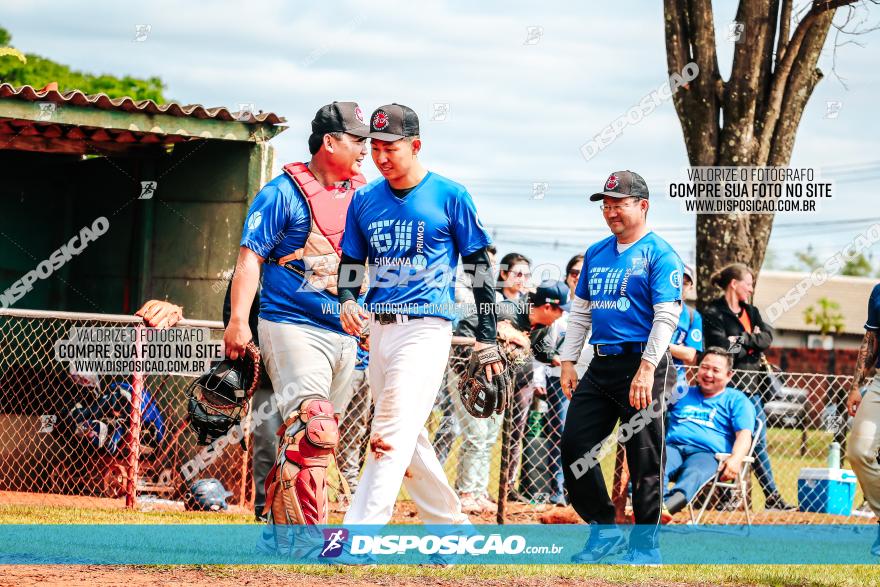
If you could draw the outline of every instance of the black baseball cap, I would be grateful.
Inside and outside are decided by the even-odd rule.
[[[323,137],[324,134],[336,132],[345,132],[360,137],[366,137],[370,136],[370,130],[364,120],[363,112],[356,102],[335,102],[321,107],[317,112],[312,122],[312,135]]]
[[[603,187],[603,191],[595,193],[590,196],[590,201],[598,201],[607,196],[618,198],[636,197],[644,199],[649,199],[649,193],[647,185],[643,177],[636,173],[628,170],[623,171],[617,171],[610,174]]]
[[[370,117],[369,138],[392,142],[405,138],[419,135],[419,123],[417,114],[410,107],[394,103],[377,108]]]
[[[564,282],[555,280],[545,280],[536,288],[535,292],[530,294],[530,300],[534,306],[540,306],[548,303],[557,306],[564,306],[568,301],[569,293],[569,289]]]

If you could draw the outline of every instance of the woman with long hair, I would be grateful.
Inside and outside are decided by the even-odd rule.
[[[718,346],[727,349],[733,358],[735,374],[730,386],[741,390],[747,395],[754,405],[757,416],[764,425],[756,447],[754,468],[760,485],[765,495],[765,508],[769,510],[791,510],[796,509],[784,501],[776,486],[767,449],[766,420],[764,409],[765,394],[771,389],[769,375],[763,366],[766,362],[762,354],[771,346],[773,339],[773,329],[764,322],[758,309],[749,303],[754,290],[754,272],[745,264],[735,263],[725,267],[712,277],[712,283],[724,292],[721,296],[709,304],[703,315],[704,338],[706,347]]]

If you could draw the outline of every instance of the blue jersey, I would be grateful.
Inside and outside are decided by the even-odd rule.
[[[720,393],[710,398],[705,398],[697,386],[691,386],[685,395],[670,405],[668,427],[666,442],[670,444],[696,447],[710,453],[731,453],[737,431],[746,430],[754,432],[756,421],[755,407],[742,391],[729,387]]]
[[[683,306],[677,327],[671,340],[671,344],[682,345],[694,349],[698,352],[703,351],[702,322],[702,317],[700,313],[693,309]],[[685,371],[683,362],[679,359],[672,359],[681,375],[684,375]]]
[[[880,328],[880,283],[873,288],[873,289],[868,302],[868,313],[865,330],[877,332]],[[880,358],[879,356],[876,367],[880,368]]]
[[[651,330],[654,316],[653,304],[682,300],[682,262],[671,246],[652,231],[620,253],[617,249],[617,241],[614,235],[592,245],[586,251],[582,270],[576,289],[576,295],[590,303],[592,327],[590,344],[614,344],[626,342],[647,342]]]
[[[365,310],[372,312],[388,312],[411,315],[440,317],[451,321],[455,317],[454,284],[459,255],[470,255],[492,243],[491,239],[479,220],[471,196],[464,187],[430,171],[419,184],[401,200],[391,192],[387,180],[379,179],[358,190],[349,208],[343,240],[343,253],[351,258],[368,260],[370,274],[370,287],[366,297]]]
[[[311,224],[308,205],[288,174],[281,174],[262,188],[251,205],[244,226],[240,245],[246,247],[262,257],[280,258],[303,247],[308,236]],[[316,326],[344,334],[339,318],[339,306],[335,296],[316,289],[304,281],[300,275],[291,270],[274,263],[267,263],[263,266],[259,317],[273,322],[305,324]],[[292,265],[305,269],[303,261],[291,261]]]

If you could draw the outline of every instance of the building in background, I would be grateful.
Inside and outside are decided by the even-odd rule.
[[[858,349],[863,337],[867,303],[872,289],[880,280],[876,278],[839,276],[829,278],[824,284],[807,289],[798,303],[789,310],[780,314],[773,324],[775,330],[774,347],[824,349]],[[768,310],[773,303],[786,298],[787,293],[811,274],[801,272],[790,272],[763,270],[759,275],[753,299],[765,320],[772,315]],[[823,337],[815,324],[807,324],[804,313],[808,307],[818,308],[822,297],[840,305],[835,311],[841,315],[842,332]]]
[[[272,113],[256,113],[251,105],[241,105],[240,111],[174,103],[158,104],[150,100],[112,99],[103,94],[86,95],[81,92],[0,84],[0,257],[0,294],[35,268],[81,230],[103,216],[109,220],[108,231],[55,270],[51,277],[34,281],[33,289],[14,303],[15,308],[119,314],[129,314],[148,298],[169,299],[185,307],[187,318],[220,319],[225,280],[236,261],[241,230],[250,200],[270,177],[274,153],[268,141],[283,130],[284,119]]]

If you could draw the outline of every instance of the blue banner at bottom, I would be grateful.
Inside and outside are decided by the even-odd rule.
[[[870,554],[871,544],[878,538],[878,525],[682,526],[647,527],[641,526],[606,527],[579,525],[503,525],[426,526],[414,525],[364,526],[272,526],[212,525],[0,525],[0,564],[135,564],[139,565],[162,564],[564,564],[592,563],[609,564],[872,564],[879,560]]]

